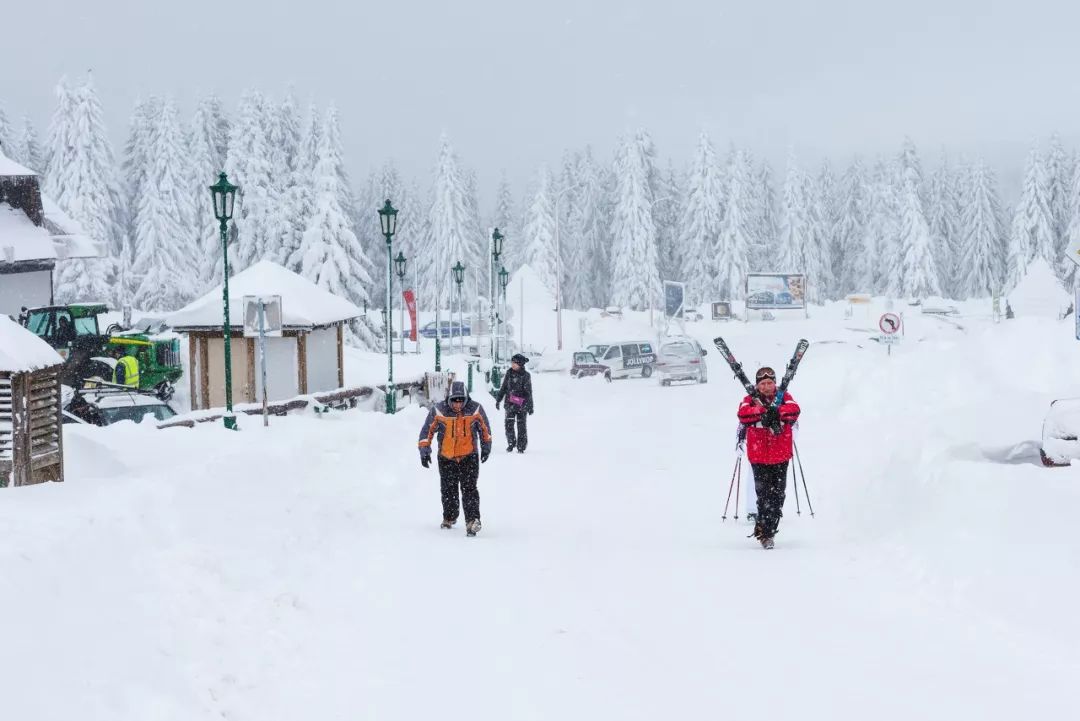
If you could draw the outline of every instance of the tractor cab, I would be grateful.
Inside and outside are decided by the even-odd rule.
[[[80,304],[75,305],[38,307],[30,309],[23,308],[20,317],[20,323],[59,352],[66,359],[73,346],[101,345],[105,339],[99,328],[98,315],[107,311],[105,304]]]

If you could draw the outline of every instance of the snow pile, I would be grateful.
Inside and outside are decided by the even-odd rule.
[[[557,320],[555,296],[545,285],[537,273],[529,265],[524,265],[510,277],[506,291],[506,303],[510,310],[509,320],[513,327],[512,340],[520,346],[541,350],[555,347],[557,340]],[[564,343],[569,331],[576,333],[576,328],[569,328],[567,324],[570,320],[564,310],[563,324]]]
[[[230,320],[233,327],[243,327],[243,299],[245,295],[281,295],[284,328],[307,328],[329,324],[361,316],[363,312],[348,300],[332,294],[297,274],[271,261],[263,260],[248,268],[229,280]],[[168,322],[173,328],[213,328],[222,326],[222,286],[218,287],[181,309],[165,316]]]
[[[44,341],[15,322],[5,315],[0,315],[0,371],[11,372],[24,372],[61,364],[64,359]]]
[[[38,174],[35,172],[11,159],[6,156],[0,147],[0,176],[33,176]]]
[[[47,230],[34,224],[25,212],[4,202],[0,202],[0,263],[8,263],[8,247],[12,255],[10,262],[44,259],[55,259],[57,255]]]
[[[1067,308],[1071,301],[1071,296],[1063,287],[1051,267],[1042,257],[1038,257],[1030,265],[1025,275],[1015,288],[1007,297],[1009,304],[1017,316],[1043,316],[1056,318]]]

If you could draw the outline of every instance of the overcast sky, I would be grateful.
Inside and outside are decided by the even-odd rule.
[[[518,195],[541,161],[558,162],[564,149],[592,143],[601,158],[608,158],[616,136],[628,127],[649,127],[664,163],[671,156],[680,166],[689,158],[699,129],[706,128],[721,149],[733,141],[772,161],[778,178],[789,146],[814,165],[826,155],[841,166],[855,153],[894,152],[906,134],[916,141],[926,166],[935,163],[942,145],[955,153],[982,153],[1002,171],[1016,173],[1031,143],[1057,130],[1070,148],[1078,144],[1080,3],[1063,0],[908,0],[883,3],[870,0],[644,2],[640,0],[500,0],[392,0],[375,4],[343,0],[187,0],[181,4],[132,0],[34,0],[4,4],[0,37],[5,62],[0,74],[0,103],[12,118],[28,113],[44,134],[58,77],[93,71],[116,150],[121,150],[131,109],[137,96],[172,93],[188,116],[200,91],[215,90],[231,109],[244,89],[254,86],[277,98],[291,85],[301,103],[335,101],[340,109],[348,163],[355,180],[391,156],[405,173],[428,182],[440,132],[446,129],[463,161],[479,170],[484,200],[489,206],[501,171],[507,171]]]

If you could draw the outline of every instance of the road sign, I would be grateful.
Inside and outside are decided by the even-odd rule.
[[[896,333],[900,330],[901,324],[900,318],[894,313],[884,313],[879,320],[879,327],[881,331],[887,335],[891,335]]]

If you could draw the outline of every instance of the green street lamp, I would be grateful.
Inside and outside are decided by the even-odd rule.
[[[496,345],[496,325],[497,321],[496,298],[496,269],[500,256],[502,255],[505,237],[498,229],[494,227],[489,246],[490,253],[489,270],[489,334],[491,343],[490,358],[492,367],[490,375],[490,379],[493,386],[498,385],[500,381],[498,367],[498,353]]]
[[[465,349],[463,330],[464,326],[463,319],[463,302],[462,287],[464,279],[465,268],[459,259],[456,265],[452,267],[453,278],[458,290],[459,308],[459,325],[457,331],[462,355],[464,355]]]
[[[386,315],[385,334],[385,343],[387,351],[388,371],[388,380],[386,394],[386,413],[393,414],[396,410],[396,398],[393,377],[392,343],[390,325],[390,313],[392,294],[393,259],[392,250],[392,240],[396,230],[396,221],[397,211],[392,205],[388,198],[383,207],[378,210],[380,218],[382,232],[386,239],[387,261],[385,311]]]
[[[404,288],[404,279],[406,271],[406,258],[400,250],[398,255],[394,261],[397,276],[401,287]],[[404,355],[405,351],[404,322],[405,301],[404,303],[404,296],[400,301],[400,354]]]
[[[237,430],[236,418],[233,412],[232,399],[231,326],[229,300],[228,222],[233,216],[235,197],[238,187],[228,182],[226,173],[221,172],[217,183],[208,187],[212,194],[215,219],[218,220],[223,254],[223,303],[224,323],[223,327],[224,345],[225,391],[226,412],[223,421],[226,429]]]

